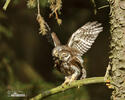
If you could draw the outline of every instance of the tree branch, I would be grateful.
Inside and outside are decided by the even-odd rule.
[[[109,80],[110,84],[109,83],[108,87],[114,89],[112,93],[112,95],[111,99],[114,100],[125,100],[125,0],[109,0],[110,10],[110,30],[111,36],[110,47],[111,49],[109,58],[109,62],[105,76],[105,79],[108,80]]]
[[[73,82],[69,85],[65,85],[63,86],[61,85],[55,88],[45,91],[30,99],[31,100],[38,100],[51,95],[54,94],[65,91],[66,90],[76,87],[79,87],[83,85],[91,84],[98,83],[104,83],[105,81],[104,82],[104,77],[94,77],[92,78],[87,78],[82,80],[78,80]]]
[[[11,0],[6,0],[6,1],[3,7],[3,10],[6,10]]]

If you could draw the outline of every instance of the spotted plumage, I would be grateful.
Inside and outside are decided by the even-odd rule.
[[[61,44],[55,33],[53,33],[51,34],[54,42],[55,47],[52,52],[52,56],[54,57],[55,63],[55,68],[65,75],[65,82],[63,84],[69,83],[69,84],[73,81],[79,79],[84,79],[86,76],[86,70],[84,68],[83,64],[83,60],[81,56],[89,50],[94,42],[98,35],[103,29],[103,27],[101,27],[101,24],[97,22],[89,22],[83,26],[77,30],[77,31],[73,33],[68,42],[66,45],[61,45]]]

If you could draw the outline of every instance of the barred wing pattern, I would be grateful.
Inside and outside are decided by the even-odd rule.
[[[101,23],[95,22],[89,22],[80,28],[74,33],[72,35],[68,42],[68,45],[69,47],[77,49],[80,53],[82,55],[87,52],[94,42],[98,35],[103,29],[103,27],[101,27]]]

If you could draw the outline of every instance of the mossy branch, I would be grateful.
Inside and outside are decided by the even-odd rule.
[[[30,99],[31,100],[39,100],[43,98],[57,93],[62,92],[75,87],[79,87],[83,85],[91,84],[98,83],[104,83],[105,81],[104,82],[104,77],[95,77],[91,78],[87,78],[82,80],[78,80],[73,82],[69,85],[62,85],[64,86],[61,85],[55,88],[45,91]]]

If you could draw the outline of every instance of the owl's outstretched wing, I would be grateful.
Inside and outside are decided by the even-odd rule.
[[[72,48],[74,48],[79,51],[81,55],[82,55],[87,52],[94,42],[98,35],[103,29],[103,27],[101,27],[101,23],[95,22],[89,22],[87,23],[76,31],[77,32],[74,32],[69,40],[67,45]]]

